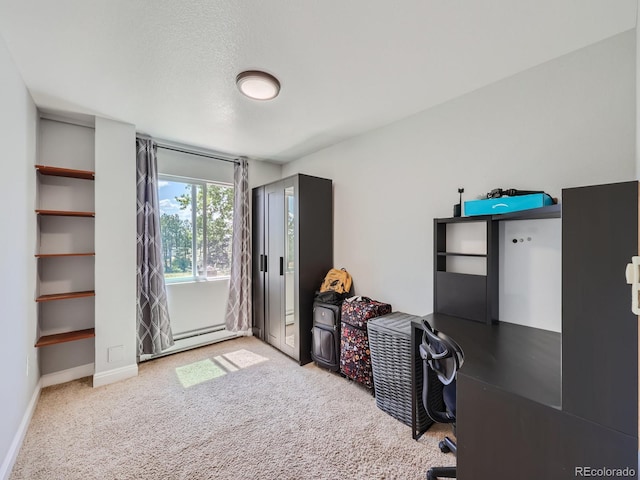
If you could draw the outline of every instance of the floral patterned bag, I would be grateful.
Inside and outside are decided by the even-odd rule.
[[[373,388],[373,381],[369,345],[367,333],[367,322],[371,319],[391,313],[392,309],[391,305],[373,300],[367,297],[351,297],[343,302],[341,314],[341,338],[340,371],[347,377],[369,388]]]

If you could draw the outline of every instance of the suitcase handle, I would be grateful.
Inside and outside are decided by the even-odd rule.
[[[363,302],[361,301],[368,302],[372,302],[372,300],[370,297],[362,296],[355,296],[348,298],[344,301],[351,303],[352,302]]]

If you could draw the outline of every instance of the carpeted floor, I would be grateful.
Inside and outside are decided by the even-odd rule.
[[[302,367],[265,343],[250,337],[225,342],[140,364],[139,377],[94,389],[86,379],[44,389],[11,476],[10,480],[135,479],[261,479],[265,480],[424,479],[428,466],[455,464],[454,456],[441,454],[436,444],[451,428],[446,425],[436,425],[417,442],[412,440],[410,428],[378,409],[372,396],[364,388],[311,364]]]

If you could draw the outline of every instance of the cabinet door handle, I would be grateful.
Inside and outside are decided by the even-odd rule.
[[[260,272],[264,272],[264,254],[260,254],[259,259],[259,270]]]
[[[280,271],[280,275],[283,276],[284,274],[284,258],[282,257],[280,257],[280,263],[279,261]]]
[[[268,258],[266,254],[261,256],[263,256],[263,272],[265,272],[265,274],[268,270]]]

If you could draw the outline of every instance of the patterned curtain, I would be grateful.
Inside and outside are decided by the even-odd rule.
[[[244,333],[251,336],[251,312],[252,308],[251,295],[251,239],[249,222],[250,202],[248,182],[248,163],[246,159],[241,159],[234,169],[234,200],[231,274],[226,314],[226,328],[231,331]]]
[[[147,354],[158,354],[174,344],[169,317],[164,277],[159,216],[159,206],[157,186],[157,144],[151,139],[138,136],[136,141],[137,151],[137,327],[138,355]]]

